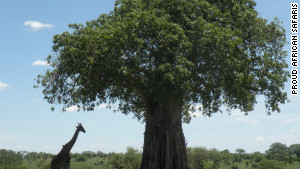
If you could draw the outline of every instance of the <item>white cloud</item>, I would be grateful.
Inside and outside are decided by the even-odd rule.
[[[295,121],[295,119],[291,119],[293,118],[289,119],[285,119],[281,122],[284,123],[290,124],[288,123],[294,123]]]
[[[14,147],[19,150],[26,150],[28,147],[29,146],[23,145],[15,145]]]
[[[33,66],[48,66],[51,65],[46,62],[48,61],[44,61],[38,60],[32,63]]]
[[[298,128],[293,128],[289,130],[290,133],[294,133],[299,131],[300,129]]]
[[[236,120],[242,122],[246,124],[249,124],[253,126],[258,126],[259,124],[259,122],[255,119],[248,119],[244,117],[239,117],[237,118],[236,119]]]
[[[61,148],[61,146],[45,145],[47,146],[42,147],[42,150],[46,152],[56,152],[60,150]]]
[[[273,142],[281,142],[287,144],[291,144],[299,142],[300,138],[300,135],[297,133],[290,133],[292,134],[288,134],[282,135],[275,139],[277,140]]]
[[[235,116],[244,116],[246,114],[240,111],[241,110],[237,110],[231,113],[230,114],[230,115]]]
[[[35,103],[42,103],[43,100],[41,99],[33,98],[28,100],[30,101],[28,102]]]
[[[5,83],[0,81],[0,91],[2,91],[9,87],[9,85]]]
[[[73,112],[78,111],[78,107],[76,105],[66,108],[66,112]]]
[[[16,151],[26,151],[32,147],[25,145],[1,145],[0,148],[2,149],[6,149]]]
[[[32,21],[28,20],[30,21],[26,21],[25,20],[24,25],[29,27],[31,29],[29,30],[36,31],[37,31],[41,29],[48,28],[52,28],[55,26],[51,24],[46,24],[36,21]]]
[[[259,136],[257,136],[256,138],[255,136],[255,141],[262,142],[267,141],[267,139],[263,137]]]
[[[289,132],[291,133],[281,135],[273,136],[264,137],[260,136],[255,137],[254,140],[258,142],[261,142],[269,144],[277,142],[279,142],[289,145],[299,142],[300,138],[300,135],[298,133],[294,132]]]

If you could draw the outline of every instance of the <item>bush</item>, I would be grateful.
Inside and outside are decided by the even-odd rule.
[[[86,161],[86,157],[82,155],[79,156],[74,160],[78,162],[82,162]]]
[[[246,161],[246,167],[250,166],[249,165],[249,161]]]
[[[258,165],[258,169],[284,169],[284,167],[283,163],[280,162],[275,160],[265,160],[261,161]]]
[[[234,169],[239,169],[238,165],[237,164],[233,164],[231,168]]]
[[[254,157],[254,162],[258,163],[264,159],[264,156],[262,155],[256,155],[255,159]]]
[[[128,151],[124,154],[115,154],[111,156],[113,157],[109,160],[109,164],[113,167],[111,168],[118,169],[139,169],[142,157],[141,153],[137,150],[131,147],[128,147],[127,150]]]
[[[22,160],[22,155],[13,151],[9,150],[7,150],[1,149],[0,152],[0,168],[5,168],[9,169],[11,168],[15,169],[16,168],[19,166],[21,166],[22,162],[23,158]]]
[[[50,169],[51,165],[50,161],[45,163],[41,166],[41,169]]]
[[[94,166],[90,164],[84,163],[74,163],[76,164],[72,163],[71,162],[71,167],[69,168],[74,169],[94,169]]]
[[[257,167],[258,169],[258,164],[257,163],[253,163],[252,166],[252,168],[256,169]]]

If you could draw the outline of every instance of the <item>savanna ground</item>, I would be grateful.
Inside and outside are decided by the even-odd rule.
[[[299,156],[300,152],[300,144],[294,144],[289,147],[280,143],[273,143],[265,153],[256,152],[252,153],[246,153],[244,149],[238,148],[233,154],[227,150],[220,151],[216,149],[208,149],[200,147],[187,148],[188,160],[191,169],[300,169],[300,160]],[[132,147],[128,147],[126,153],[104,153],[100,151],[96,152],[87,151],[80,153],[71,154],[72,158],[71,165],[71,169],[139,169],[143,153]],[[49,169],[51,161],[54,155],[46,153],[26,152],[27,151],[17,152],[2,149],[0,152],[0,169]]]

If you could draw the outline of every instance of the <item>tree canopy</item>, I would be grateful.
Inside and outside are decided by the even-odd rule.
[[[69,24],[70,30],[54,36],[53,43],[53,53],[47,59],[52,68],[43,75],[39,75],[37,82],[44,88],[43,93],[47,101],[52,104],[64,104],[64,109],[77,104],[78,109],[89,110],[94,110],[95,106],[105,103],[114,103],[119,102],[119,110],[125,114],[132,112],[136,118],[146,122],[145,140],[141,168],[166,168],[183,169],[188,168],[185,145],[185,140],[182,129],[182,121],[189,122],[191,118],[190,112],[195,110],[195,105],[201,105],[201,109],[204,115],[210,116],[220,110],[222,105],[229,109],[239,109],[246,113],[253,110],[258,95],[264,95],[267,114],[275,111],[280,112],[279,104],[287,102],[287,94],[282,90],[289,74],[285,60],[288,53],[282,49],[286,43],[285,32],[277,19],[270,22],[258,16],[254,0],[229,0],[225,1],[213,0],[116,0],[114,9],[108,14],[101,14],[97,19],[81,24]]]
[[[117,0],[113,11],[108,14],[101,14],[98,19],[82,24],[70,24],[69,26],[73,31],[55,35],[53,41],[53,48],[54,54],[49,56],[47,60],[54,68],[39,76],[38,81],[44,88],[43,92],[49,103],[65,104],[65,108],[75,105],[86,110],[93,110],[94,106],[106,102],[113,103],[120,100],[119,109],[126,114],[132,111],[138,119],[142,119],[147,106],[151,100],[159,101],[172,96],[184,104],[185,110],[193,109],[195,104],[201,104],[203,113],[207,115],[220,111],[220,105],[226,105],[229,109],[237,108],[245,112],[251,111],[256,103],[256,95],[265,95],[267,112],[280,111],[278,104],[286,102],[288,96],[282,90],[287,79],[287,65],[285,61],[286,53],[282,48],[286,43],[285,32],[276,19],[271,22],[259,17],[255,8],[255,2],[251,0],[227,1],[203,0],[181,0],[169,1],[157,0],[153,1],[131,0]],[[185,119],[190,119],[189,114],[185,112]]]

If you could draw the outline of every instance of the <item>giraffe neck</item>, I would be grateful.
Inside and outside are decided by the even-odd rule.
[[[75,132],[74,136],[72,138],[68,143],[64,145],[63,149],[66,150],[64,151],[69,153],[74,145],[76,141],[80,131],[77,129]]]

